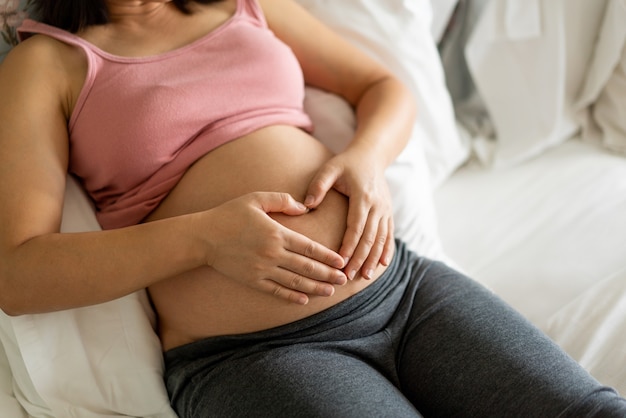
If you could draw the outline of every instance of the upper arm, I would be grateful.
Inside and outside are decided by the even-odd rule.
[[[67,128],[69,85],[65,65],[58,55],[59,49],[58,42],[44,37],[33,37],[12,50],[0,66],[0,147],[0,229],[0,251],[11,249],[35,236],[59,231],[68,161],[68,141]]]
[[[303,8],[291,0],[259,0],[270,28],[276,36],[288,45],[293,51],[300,63],[307,84],[341,95],[354,106],[368,87],[377,82],[392,75],[383,66],[359,49],[348,42],[311,15]]]

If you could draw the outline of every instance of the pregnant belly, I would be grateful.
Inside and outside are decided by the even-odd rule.
[[[332,154],[316,140],[300,130],[292,127],[278,126],[262,129],[222,146],[208,154],[194,164],[159,207],[148,217],[148,221],[209,209],[241,195],[255,191],[277,191],[290,193],[302,202],[309,183],[316,171]],[[332,297],[311,297],[309,303],[304,306],[287,303],[275,297],[249,288],[220,274],[209,267],[203,267],[158,283],[150,287],[149,292],[159,317],[159,332],[164,350],[210,336],[252,332],[285,324],[311,315],[338,303],[372,283],[359,277],[343,286],[338,286]],[[345,231],[348,202],[346,197],[332,189],[319,208],[305,215],[295,216],[271,214],[278,222],[315,240],[334,250],[338,250]],[[379,266],[375,278],[382,273],[383,267]]]

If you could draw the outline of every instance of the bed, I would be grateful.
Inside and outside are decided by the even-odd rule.
[[[548,334],[602,382],[626,394],[626,206],[626,28],[626,0],[476,0],[459,3],[454,0],[356,0],[348,2],[296,0],[315,15],[393,69],[415,94],[420,113],[411,141],[387,174],[393,193],[398,233],[418,252],[448,262],[488,286]],[[161,380],[162,367],[159,344],[153,331],[154,317],[143,291],[99,306],[40,315],[9,317],[0,312],[0,417],[136,417],[175,418]],[[308,88],[305,105],[315,121],[315,135],[337,152],[348,141],[354,128],[354,116],[347,105],[332,95]],[[65,232],[99,229],[91,204],[76,181],[69,176],[62,227]],[[0,60],[15,40],[13,28],[25,17],[26,1],[0,0]]]

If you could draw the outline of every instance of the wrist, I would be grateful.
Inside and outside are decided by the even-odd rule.
[[[213,256],[215,252],[211,234],[207,233],[206,222],[209,215],[208,211],[204,211],[185,215],[184,218],[185,225],[181,230],[185,231],[186,244],[188,254],[196,266],[209,266],[213,264]]]
[[[384,172],[393,161],[393,156],[388,155],[384,147],[377,146],[378,142],[371,140],[369,141],[364,139],[362,140],[356,140],[352,142],[345,152],[352,153],[359,162],[375,170],[380,173]]]

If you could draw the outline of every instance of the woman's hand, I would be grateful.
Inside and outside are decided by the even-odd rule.
[[[340,255],[303,235],[285,227],[270,217],[267,213],[278,212],[295,216],[305,214],[308,210],[303,204],[296,201],[287,193],[258,192],[242,196],[198,215],[211,217],[210,227],[198,225],[193,233],[204,232],[200,237],[204,243],[209,243],[207,264],[226,276],[258,290],[298,304],[307,304],[310,295],[329,296],[334,293],[334,285],[344,285],[348,279],[341,270],[345,263]]]
[[[381,263],[385,265],[390,264],[393,248],[393,234],[394,230],[391,197],[384,175],[384,167],[371,152],[361,151],[356,147],[352,147],[334,157],[321,167],[309,185],[305,205],[312,210],[317,207],[332,187],[349,198],[349,206],[346,232],[339,253],[344,259],[349,260],[344,270],[349,279],[353,279],[359,271],[365,279],[371,279],[375,268]]]
[[[365,277],[370,277],[379,262],[389,264],[393,249],[393,227],[391,201],[383,173],[386,167],[393,162],[408,142],[414,127],[416,112],[415,101],[410,91],[381,63],[347,41],[312,16],[294,1],[261,1],[268,24],[274,34],[291,48],[301,66],[306,84],[336,94],[346,100],[354,109],[356,117],[356,129],[349,148],[320,169],[310,185],[307,194],[312,197],[304,202],[310,209],[318,206],[329,189],[334,188],[349,197],[348,228],[344,237],[339,253],[350,260],[345,270],[350,278],[360,272]]]

